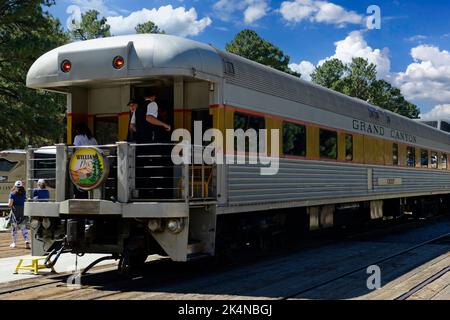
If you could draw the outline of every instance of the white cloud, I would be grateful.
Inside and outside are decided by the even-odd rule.
[[[228,21],[232,19],[234,13],[239,12],[243,12],[244,22],[247,24],[251,24],[261,19],[268,13],[269,9],[268,0],[219,0],[212,6],[218,18],[225,21]]]
[[[315,67],[311,62],[307,61],[302,61],[298,64],[289,64],[289,68],[292,70],[301,74],[301,78],[308,81],[311,81],[311,75],[315,69]]]
[[[335,43],[336,47],[335,54],[323,61],[337,58],[345,63],[350,63],[354,57],[359,57],[364,58],[377,66],[378,77],[382,78],[389,75],[391,65],[388,48],[380,49],[374,49],[368,45],[361,31],[353,31],[344,39]],[[323,63],[322,60],[319,64]]]
[[[134,12],[127,16],[113,16],[107,17],[107,22],[111,27],[111,33],[115,35],[130,34],[135,33],[135,28],[137,24],[146,22],[150,20],[152,21],[168,34],[183,36],[194,36],[199,34],[213,22],[208,16],[198,20],[198,15],[194,7],[188,10],[183,7],[173,8],[172,5],[168,5],[158,8],[148,9],[144,8]]]
[[[386,78],[390,77],[390,69],[391,63],[389,57],[389,50],[385,48],[381,50],[370,47],[364,38],[362,31],[352,31],[345,39],[335,42],[336,49],[334,55],[331,56],[319,61],[317,65],[321,65],[326,61],[335,58],[340,60],[345,63],[351,63],[353,58],[357,57],[361,57],[366,59],[377,66],[378,78]],[[308,61],[303,61],[299,64],[291,64],[289,68],[302,73],[302,77],[306,80],[310,80],[310,75],[314,69],[314,65]]]
[[[265,16],[268,10],[268,5],[266,1],[259,1],[255,0],[257,1],[250,1],[248,7],[245,9],[244,14],[244,22],[250,24],[260,19]]]
[[[90,10],[95,10],[99,12],[101,16],[116,15],[117,15],[117,12],[111,9],[106,5],[104,0],[72,0],[72,4],[79,7],[83,13],[84,12]]]
[[[420,117],[423,120],[431,120],[446,119],[450,119],[450,104],[443,104],[435,106],[431,111],[430,111],[424,114],[421,114]]]
[[[292,1],[286,1],[282,2],[279,11],[285,21],[292,23],[297,23],[306,20],[313,22],[332,24],[339,26],[343,26],[347,24],[361,24],[363,21],[363,16],[353,11],[349,11],[342,7],[331,2],[314,0],[294,0]]]
[[[418,42],[420,43],[428,38],[427,36],[423,35],[418,34],[420,35],[415,35],[407,38],[404,40],[411,42]]]
[[[344,24],[360,24],[362,21],[362,16],[353,11],[346,11],[343,7],[330,3],[319,1],[317,1],[319,9],[315,17],[315,21],[320,22],[339,25]]]
[[[412,100],[416,99],[433,101],[441,103],[448,103],[450,100],[450,51],[442,50],[435,46],[425,45],[420,45],[411,49],[411,55],[414,60],[406,69],[405,72],[398,73],[395,78],[396,85],[400,87],[406,98]]]

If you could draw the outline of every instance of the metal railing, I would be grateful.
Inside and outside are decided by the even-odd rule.
[[[26,161],[27,165],[26,177],[27,197],[27,201],[38,202],[54,202],[56,199],[55,186],[56,188],[56,152],[51,152],[52,149],[48,149],[44,153],[41,148],[28,148]],[[44,179],[50,194],[50,199],[38,199],[33,197],[33,190],[38,187],[37,183],[39,179]]]
[[[120,202],[124,203],[131,202],[166,202],[181,201],[188,202],[211,201],[216,199],[216,166],[202,164],[194,164],[193,158],[190,163],[177,165],[171,160],[171,153],[175,144],[169,143],[147,144],[132,144],[124,142],[118,142],[117,144],[94,146],[103,151],[110,163],[109,178],[96,192],[83,193],[80,198],[93,198]],[[51,167],[47,169],[52,173],[46,179],[56,190],[52,194],[52,201],[60,202],[69,199],[80,197],[80,191],[71,183],[68,173],[68,163],[77,147],[58,144],[54,157],[45,159]],[[37,149],[29,148],[27,156],[27,160],[29,164],[27,175],[28,186],[30,195],[39,177],[34,174],[37,170],[33,164],[44,160],[34,156]],[[192,151],[196,148],[203,151],[204,147],[191,145]],[[191,152],[192,158],[195,152]]]
[[[216,177],[215,167],[203,164],[193,164],[193,157],[190,162],[191,163],[175,165],[170,155],[175,144],[171,143],[158,143],[156,144],[134,144],[130,145],[134,153],[134,181],[131,197],[133,201],[144,201],[148,200],[157,201],[190,201],[211,200],[216,198]],[[202,151],[204,147],[191,145],[191,155],[194,155],[193,149],[198,147]]]

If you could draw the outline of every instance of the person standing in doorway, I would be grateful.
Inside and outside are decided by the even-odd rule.
[[[137,101],[133,100],[130,100],[127,106],[129,107],[130,113],[130,121],[128,131],[127,142],[135,142],[138,140],[137,135],[138,135],[137,130],[136,120],[136,116],[138,105]]]
[[[171,131],[171,126],[165,123],[158,119],[158,106],[156,102],[157,95],[153,93],[150,93],[144,96],[145,103],[145,107],[141,112],[137,112],[137,130],[139,138],[139,143],[158,143],[158,129],[161,128],[168,132]]]

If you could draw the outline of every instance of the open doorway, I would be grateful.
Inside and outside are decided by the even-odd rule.
[[[118,137],[119,128],[117,115],[96,115],[94,119],[94,135],[99,145],[105,145],[109,144],[114,143],[119,140]]]
[[[170,156],[171,149],[170,145],[163,144],[171,144],[171,132],[166,133],[161,130],[155,136],[155,143],[163,145],[143,146],[136,146],[135,185],[133,196],[136,200],[153,199],[163,200],[168,199],[172,199],[176,190],[175,188],[177,179]],[[149,102],[145,102],[145,97],[151,93],[156,95],[156,102],[158,105],[158,119],[174,128],[174,91],[173,82],[168,79],[157,79],[131,87],[131,98],[137,101],[140,108],[146,108]]]
[[[144,99],[145,96],[150,93],[154,93],[157,97],[156,102],[159,108],[158,113],[158,119],[168,124],[173,128],[174,120],[174,96],[173,83],[168,81],[152,81],[152,82],[144,84],[133,86],[131,89],[131,97],[139,102],[140,107],[146,106]]]

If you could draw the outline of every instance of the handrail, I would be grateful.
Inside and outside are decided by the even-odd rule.
[[[193,163],[176,165],[171,160],[170,148],[163,148],[178,145],[177,143],[148,143],[142,144],[119,142],[115,144],[97,145],[92,147],[107,151],[107,157],[112,161],[111,165],[110,176],[104,186],[101,197],[107,200],[114,198],[119,202],[142,201],[184,201],[188,204],[194,201],[214,201],[216,196],[216,186],[214,181],[216,165],[198,164]],[[34,183],[38,180],[35,173],[55,171],[55,177],[49,177],[45,180],[56,182],[56,186],[62,186],[61,190],[57,191],[57,202],[72,198],[73,185],[69,181],[67,167],[70,156],[76,149],[89,146],[69,146],[61,144],[56,146],[56,156],[49,158],[39,158],[47,166],[41,169],[35,167],[39,164],[38,159],[34,157],[35,151],[42,148],[28,148],[28,161],[27,178],[30,194]],[[192,161],[194,158],[194,147],[203,152],[205,146],[190,144]],[[47,168],[55,163],[55,169]],[[113,194],[113,197],[105,196]]]

